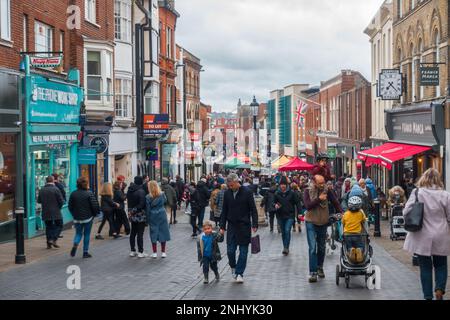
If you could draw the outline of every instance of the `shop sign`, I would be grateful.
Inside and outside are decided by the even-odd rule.
[[[368,150],[372,148],[372,143],[370,142],[363,142],[365,143],[361,143],[360,146],[360,151],[363,151]]]
[[[339,136],[338,132],[329,131],[319,130],[318,129],[317,135],[318,137],[331,138],[338,138]]]
[[[420,86],[439,86],[439,67],[420,67]]]
[[[327,152],[328,155],[331,159],[335,159],[337,155],[337,148],[335,147],[328,147]]]
[[[94,148],[80,148],[78,151],[78,164],[81,165],[95,165],[97,161],[97,150]]]
[[[33,144],[41,144],[56,143],[73,142],[77,142],[78,140],[78,135],[76,134],[63,134],[61,135],[32,135],[31,139]]]
[[[98,154],[101,154],[105,152],[108,148],[108,144],[107,140],[103,137],[96,137],[92,139],[90,143],[90,146],[95,147],[95,150],[96,148]]]
[[[31,57],[30,58],[30,64],[32,67],[43,68],[52,68],[60,66],[62,61],[62,56],[48,57],[41,57],[33,56]]]
[[[168,134],[169,130],[169,115],[167,114],[145,114],[144,116],[143,135],[147,135]]]
[[[29,95],[29,105],[27,108],[29,113],[28,118],[29,122],[48,123],[79,124],[80,109],[80,104],[83,99],[82,89],[80,87],[70,84],[66,84],[35,75],[31,77],[31,83]]]
[[[433,145],[437,144],[433,133],[432,118],[431,108],[430,110],[420,112],[398,113],[386,113],[387,123],[387,130],[390,140],[394,141],[418,144]]]

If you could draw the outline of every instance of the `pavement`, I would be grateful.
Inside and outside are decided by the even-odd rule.
[[[60,250],[45,250],[45,240],[41,238],[27,241],[27,258],[31,262],[20,266],[10,264],[14,257],[14,250],[8,256],[9,265],[3,262],[6,250],[5,244],[0,246],[2,254],[0,261],[3,272],[0,272],[0,288],[9,288],[0,290],[0,300],[37,300],[54,299],[71,300],[75,299],[90,300],[102,299],[147,300],[251,300],[255,299],[298,300],[336,299],[341,300],[373,300],[422,299],[419,277],[415,271],[390,254],[389,250],[384,249],[378,240],[372,241],[374,256],[374,263],[381,268],[381,290],[370,290],[366,288],[363,275],[352,277],[348,290],[342,280],[338,287],[335,282],[335,269],[339,259],[339,249],[326,256],[325,267],[326,278],[312,284],[308,283],[308,252],[305,229],[302,233],[292,233],[290,254],[286,257],[281,254],[282,246],[281,235],[277,233],[270,233],[268,228],[260,228],[261,245],[262,251],[258,254],[249,256],[243,284],[236,284],[232,278],[226,255],[226,243],[220,243],[223,259],[219,263],[221,279],[218,283],[214,280],[204,286],[202,271],[197,260],[196,241],[190,238],[192,230],[188,222],[190,217],[179,213],[178,224],[170,226],[172,239],[167,246],[168,258],[162,259],[159,252],[157,259],[147,259],[129,258],[129,239],[125,237],[115,240],[92,240],[91,259],[81,259],[80,251],[74,259],[69,256],[73,231],[65,231]],[[68,289],[67,283],[70,276],[67,272],[69,266],[79,266],[81,289]],[[151,246],[147,228],[144,240],[146,252],[150,251]],[[210,280],[214,278],[211,271]],[[37,257],[45,253],[44,257]]]

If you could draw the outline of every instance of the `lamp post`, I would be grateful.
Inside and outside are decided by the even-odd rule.
[[[177,63],[176,68],[182,67],[183,69],[183,86],[182,84],[183,90],[183,132],[184,142],[183,140],[184,156],[183,162],[184,170],[184,180],[186,184],[187,182],[187,175],[186,162],[185,164],[186,158],[185,153],[187,144],[186,135],[187,123],[186,125],[187,120],[186,113],[186,78],[185,65],[183,62],[182,64],[178,64]]]
[[[255,95],[253,98],[252,104],[251,102],[250,106],[252,109],[253,113],[253,117],[254,131],[256,136],[255,141],[256,139],[256,161],[258,164],[259,145],[258,141],[259,139],[257,129],[257,117],[259,109],[259,104],[256,100]]]

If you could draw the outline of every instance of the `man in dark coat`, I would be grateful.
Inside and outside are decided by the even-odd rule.
[[[239,184],[239,177],[235,174],[230,174],[227,179],[227,184],[229,189],[225,192],[220,225],[222,236],[227,229],[227,253],[232,273],[235,278],[237,283],[243,283],[243,276],[246,266],[248,251],[248,246],[251,241],[251,231],[256,232],[258,225],[258,216],[254,198],[251,190]],[[236,265],[236,250],[239,245],[239,257]]]
[[[37,202],[42,204],[42,218],[46,225],[47,250],[52,248],[52,246],[59,249],[59,245],[57,245],[57,240],[63,226],[63,220],[61,212],[61,209],[64,203],[63,197],[59,189],[55,185],[54,177],[49,175],[46,179],[46,185],[41,189],[39,193]]]
[[[198,197],[199,205],[200,209],[198,217],[198,229],[200,230],[202,229],[205,212],[205,208],[208,206],[211,193],[208,189],[207,185],[207,181],[206,178],[202,178],[198,183],[196,188],[198,191]]]
[[[185,192],[185,184],[182,178],[178,175],[176,177],[176,187],[178,199],[178,206],[180,206],[182,201],[184,190]]]

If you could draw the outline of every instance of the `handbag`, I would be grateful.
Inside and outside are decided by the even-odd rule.
[[[406,231],[412,232],[416,232],[421,230],[423,225],[423,223],[424,203],[418,201],[418,187],[415,192],[416,199],[411,209],[404,215],[405,221],[405,225],[404,227]]]
[[[252,254],[256,254],[260,252],[261,251],[260,240],[260,236],[258,235],[256,235],[251,238],[251,252]]]

